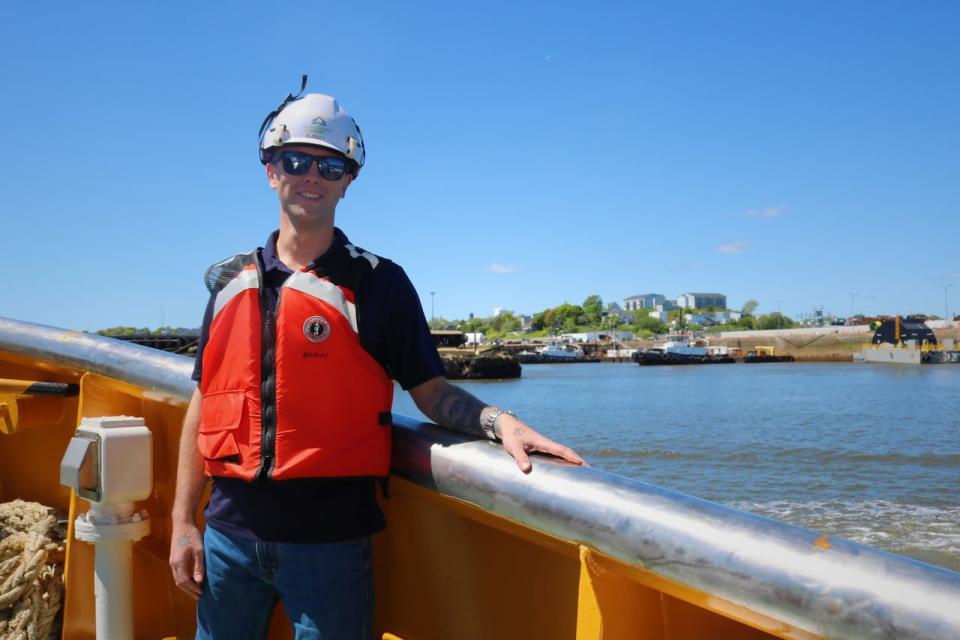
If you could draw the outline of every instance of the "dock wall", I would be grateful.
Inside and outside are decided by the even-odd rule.
[[[745,351],[751,350],[758,346],[774,346],[778,355],[791,355],[799,361],[848,362],[853,360],[853,354],[863,349],[865,345],[870,343],[874,332],[867,326],[833,327],[790,329],[762,331],[721,332],[718,337],[711,337],[711,344],[727,346]],[[932,327],[939,341],[952,337],[955,343],[960,342],[960,331],[954,323],[943,328]]]

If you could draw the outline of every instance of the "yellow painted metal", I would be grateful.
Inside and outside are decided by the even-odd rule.
[[[36,384],[37,380],[31,380],[0,378],[0,434],[11,434],[20,429],[25,429],[38,425],[43,425],[58,422],[64,417],[67,406],[64,398],[56,396],[32,396],[28,392],[29,388]]]
[[[389,528],[375,537],[376,637],[392,640],[535,638],[672,640],[680,638],[813,638],[809,634],[715,597],[663,579],[643,569],[618,562],[591,548],[544,534],[473,506],[395,477],[390,480],[390,497],[382,500]],[[69,513],[71,539],[68,545],[63,638],[87,640],[94,638],[93,547],[73,540],[72,521],[89,506],[59,485],[59,461],[81,417],[124,414],[142,416],[153,434],[154,492],[140,506],[149,512],[153,526],[150,535],[134,544],[135,622],[138,638],[193,638],[195,603],[172,584],[167,563],[179,433],[185,405],[119,381],[0,353],[0,377],[80,383],[80,397],[60,399],[64,411],[28,428],[0,435],[0,502],[19,498],[44,503]],[[292,627],[279,607],[271,626],[270,638],[292,638]]]

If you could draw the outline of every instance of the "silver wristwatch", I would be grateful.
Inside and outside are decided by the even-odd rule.
[[[499,417],[504,414],[513,416],[517,415],[510,410],[503,410],[499,408],[496,408],[489,413],[481,425],[482,429],[489,439],[496,441],[499,440],[495,430],[496,422]]]

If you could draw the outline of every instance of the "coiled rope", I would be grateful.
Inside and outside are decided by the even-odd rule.
[[[59,636],[57,617],[61,604],[63,592],[63,567],[65,555],[64,535],[53,510],[37,503],[16,500],[8,503],[0,503],[0,640],[45,640]]]

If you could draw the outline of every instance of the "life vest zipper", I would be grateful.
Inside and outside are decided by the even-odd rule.
[[[270,478],[275,464],[277,418],[276,403],[276,311],[280,305],[279,294],[274,310],[270,309],[266,298],[264,276],[260,260],[258,255],[257,266],[259,281],[259,304],[262,321],[261,342],[261,383],[260,387],[261,403],[261,446],[260,463],[255,476],[255,481],[264,481]]]

